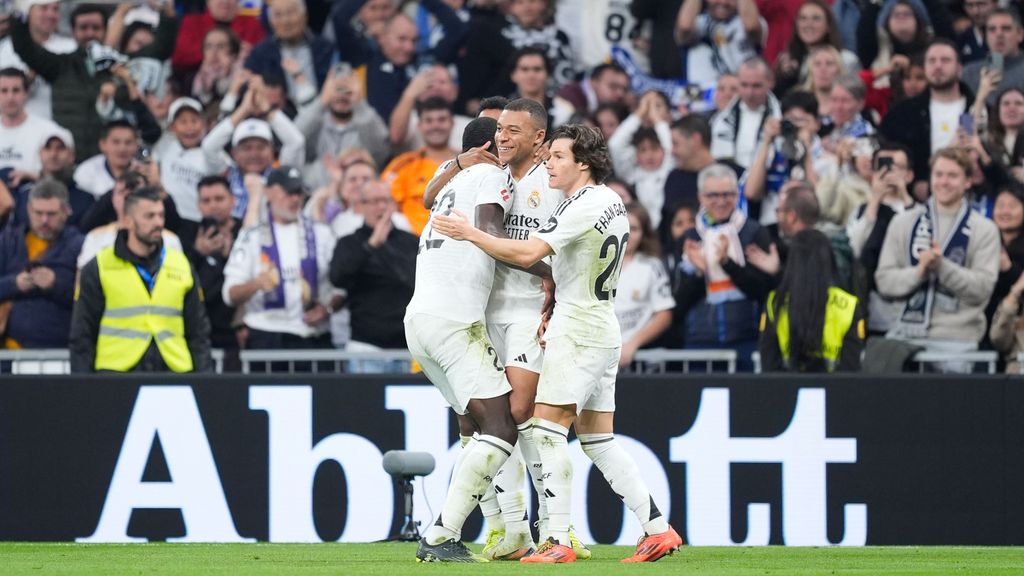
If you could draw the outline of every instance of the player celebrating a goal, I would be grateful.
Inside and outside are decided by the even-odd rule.
[[[521,560],[526,563],[572,562],[576,559],[568,536],[571,508],[572,466],[567,444],[568,428],[574,424],[582,448],[625,504],[635,513],[646,532],[634,555],[624,562],[653,562],[677,549],[683,541],[655,505],[634,461],[616,441],[613,432],[615,382],[622,340],[612,303],[628,235],[628,215],[618,195],[600,183],[610,174],[610,161],[604,140],[596,130],[576,125],[566,125],[554,131],[547,168],[550,187],[566,191],[566,196],[545,225],[526,240],[499,239],[477,229],[457,209],[450,215],[437,214],[432,221],[434,231],[457,240],[468,240],[498,260],[526,268],[550,254],[558,298],[546,335],[547,346],[538,388],[532,434],[542,462],[549,520],[549,539],[540,545],[536,553]]]

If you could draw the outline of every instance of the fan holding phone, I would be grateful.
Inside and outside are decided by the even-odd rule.
[[[1024,28],[1021,24],[1020,16],[1014,11],[1006,8],[997,8],[991,12],[985,23],[985,41],[989,49],[989,54],[985,59],[968,64],[963,71],[963,81],[978,95],[978,99],[991,106],[1000,90],[1007,87],[1024,85],[1024,59],[1020,52],[1020,46],[1024,39]],[[986,87],[984,75],[990,75],[989,83]]]

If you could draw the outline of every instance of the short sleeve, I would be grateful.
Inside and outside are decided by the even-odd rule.
[[[505,171],[496,170],[489,172],[481,178],[479,185],[480,187],[475,200],[475,206],[491,204],[498,204],[507,214],[511,206],[513,190],[513,182]]]
[[[554,253],[558,253],[593,227],[595,218],[590,217],[586,206],[582,197],[571,197],[562,201],[545,224],[531,236],[542,240],[549,245]]]

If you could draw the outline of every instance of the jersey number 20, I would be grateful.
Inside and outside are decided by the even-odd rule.
[[[629,233],[624,233],[621,239],[614,236],[609,236],[604,242],[601,247],[599,258],[604,259],[609,256],[609,250],[614,248],[614,256],[607,266],[598,276],[595,283],[595,294],[598,300],[608,300],[616,295],[616,290],[607,288],[609,283],[616,284],[622,264],[622,257],[626,247],[629,237]]]

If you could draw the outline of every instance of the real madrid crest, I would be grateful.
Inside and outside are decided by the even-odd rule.
[[[530,194],[527,200],[527,203],[530,208],[535,209],[540,206],[540,192],[537,190],[533,190]]]

